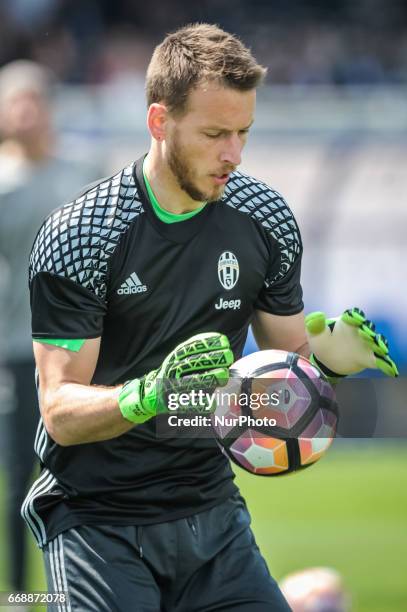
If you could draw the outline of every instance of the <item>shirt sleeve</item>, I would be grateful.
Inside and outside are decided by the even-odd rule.
[[[300,281],[301,267],[301,253],[299,253],[293,263],[288,266],[281,266],[281,254],[278,259],[279,265],[279,271],[273,275],[276,266],[272,266],[269,276],[265,280],[263,287],[259,294],[254,308],[273,314],[285,316],[296,314],[302,311],[304,307],[302,298],[303,294]]]
[[[274,198],[270,200],[269,207],[262,220],[263,231],[265,231],[269,247],[269,267],[261,290],[255,304],[255,308],[273,314],[285,316],[296,314],[302,311],[304,306],[302,299],[303,294],[300,280],[301,272],[301,262],[303,249],[300,231],[293,214],[283,197],[274,191]],[[278,202],[278,209],[274,208]]]
[[[100,337],[103,331],[103,321],[107,306],[89,290],[74,282],[69,279],[47,272],[39,272],[34,276],[30,286],[30,294],[32,318],[32,339],[40,338],[55,339],[59,338],[72,339],[86,339]]]
[[[81,209],[74,203],[52,213],[44,222],[38,233],[30,255],[29,282],[32,325],[32,337],[53,339],[57,338],[74,339],[96,338],[102,335],[104,318],[107,309],[106,302],[107,265],[105,253],[97,236],[95,228],[80,221],[80,217],[74,213]]]

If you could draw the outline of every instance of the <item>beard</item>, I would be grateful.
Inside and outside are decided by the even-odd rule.
[[[187,193],[189,197],[198,202],[213,202],[217,200],[223,195],[225,185],[217,186],[215,185],[211,191],[203,191],[196,185],[196,176],[191,166],[188,162],[188,154],[180,143],[177,133],[174,133],[171,143],[168,147],[168,153],[167,162],[170,169],[175,177],[180,188]]]

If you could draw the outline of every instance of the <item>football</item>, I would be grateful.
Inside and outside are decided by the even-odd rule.
[[[311,362],[298,354],[277,350],[264,350],[244,357],[233,364],[230,370],[231,377],[226,387],[218,390],[215,410],[211,418],[215,436],[223,452],[238,466],[256,475],[273,476],[291,473],[308,467],[320,459],[330,446],[335,435],[338,418],[338,411],[333,388]]]

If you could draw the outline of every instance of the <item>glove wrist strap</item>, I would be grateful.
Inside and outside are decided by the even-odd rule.
[[[127,420],[136,424],[141,424],[156,415],[156,409],[151,401],[143,402],[144,386],[144,378],[129,381],[123,385],[118,401],[120,410],[123,417]]]
[[[317,367],[327,379],[331,384],[336,384],[342,379],[346,377],[346,375],[339,374],[334,372],[322,363],[319,360],[314,353],[311,353],[310,358],[311,363]]]

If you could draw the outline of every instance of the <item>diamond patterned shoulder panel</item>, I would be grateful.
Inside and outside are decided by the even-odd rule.
[[[280,269],[274,278],[266,279],[266,286],[280,278],[284,277],[302,250],[300,232],[292,212],[283,197],[264,183],[240,172],[234,172],[227,184],[224,194],[223,199],[228,206],[248,215],[263,226],[280,245],[281,256]]]
[[[112,177],[91,188],[75,200],[58,208],[47,217],[39,231],[31,251],[29,279],[30,283],[35,275],[40,272],[48,272],[65,277],[81,285],[103,300],[106,295],[106,282],[109,259],[114,252],[122,235],[126,232],[133,221],[144,211],[133,176],[133,163]]]

